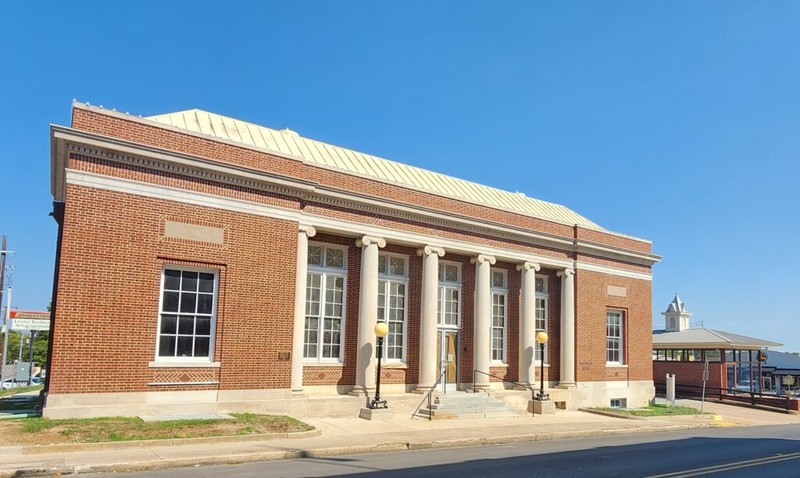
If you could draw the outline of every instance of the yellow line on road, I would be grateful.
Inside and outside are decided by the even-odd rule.
[[[689,478],[709,473],[714,473],[733,470],[766,464],[775,463],[800,458],[800,453],[791,453],[793,454],[780,455],[737,462],[726,464],[680,471],[661,475],[654,475],[646,478]]]

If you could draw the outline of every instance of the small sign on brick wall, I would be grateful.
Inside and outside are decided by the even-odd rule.
[[[621,286],[607,285],[607,295],[611,296],[620,297],[627,297],[627,288]]]
[[[277,357],[279,361],[287,361],[291,359],[291,352],[287,352],[283,351],[285,352],[278,352],[278,357]]]

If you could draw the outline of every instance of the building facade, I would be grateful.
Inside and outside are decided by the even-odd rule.
[[[276,130],[197,110],[143,118],[78,103],[73,105],[71,127],[51,127],[53,212],[59,226],[50,368],[47,375],[45,417],[153,414],[160,411],[258,410],[303,416],[324,413],[334,404],[372,395],[376,383],[374,327],[379,320],[389,325],[381,377],[382,393],[401,395],[430,391],[442,375],[443,388],[496,390],[510,388],[508,381],[537,384],[540,372],[562,407],[607,406],[612,399],[640,405],[652,399],[651,268],[658,259],[647,241],[608,231],[565,207],[454,178],[301,137],[291,130]],[[551,337],[542,356],[533,338],[542,329]]]
[[[660,389],[666,381],[666,374],[675,374],[676,387],[683,387],[685,391],[701,391],[704,384],[704,370],[707,370],[705,384],[710,394],[765,393],[775,392],[771,377],[764,372],[764,363],[767,359],[766,348],[771,347],[779,347],[783,344],[723,331],[690,326],[689,319],[692,315],[677,293],[663,314],[665,319],[665,329],[654,331],[653,342],[653,361],[654,379]]]

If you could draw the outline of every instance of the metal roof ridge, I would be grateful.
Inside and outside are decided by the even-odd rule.
[[[445,174],[421,167],[404,163],[394,160],[355,150],[304,136],[298,134],[299,139],[319,144],[350,151],[367,156],[374,160],[382,161],[397,166],[409,168],[441,178],[445,178],[455,181],[465,187],[477,189],[476,193],[499,193],[505,195],[514,195],[515,193],[496,187]],[[558,209],[569,215],[574,215],[576,219],[580,219],[583,224],[577,224],[583,227],[626,237],[644,242],[649,241],[631,236],[606,230],[602,226],[564,205],[550,201],[526,195],[520,199],[530,204],[535,203],[540,207],[556,209],[549,214],[559,215]],[[163,124],[157,118],[166,118],[172,115],[188,112],[203,113],[212,117],[225,118],[243,122],[281,134],[285,134],[283,131],[243,120],[197,108],[186,110],[147,116],[142,119],[150,120]],[[553,217],[542,217],[543,215],[528,211],[531,216],[568,225],[575,225],[575,221],[560,221]],[[444,194],[450,198],[465,199],[463,196],[450,193]],[[431,186],[426,185],[425,189],[440,194],[444,193]],[[522,212],[508,207],[500,207],[499,209],[517,213]],[[479,203],[488,206],[497,208],[497,206],[480,199]],[[391,181],[400,184],[405,184],[405,182]],[[238,141],[222,137],[231,141]],[[215,134],[211,137],[220,137]]]
[[[406,187],[452,199],[465,201],[475,204],[511,213],[569,226],[577,226],[652,245],[652,241],[606,229],[565,205],[525,195],[522,199],[527,203],[528,207],[511,208],[503,205],[499,198],[495,198],[490,202],[461,194],[418,186],[412,182],[392,180],[354,170],[337,167],[311,160],[320,166],[344,171],[353,174]],[[115,109],[109,109],[73,100],[72,107],[98,111],[111,115],[126,116],[132,120],[156,124],[161,127],[166,127],[255,149],[264,149],[295,160],[310,160],[309,158],[299,157],[289,151],[283,151],[218,136],[194,129],[187,125],[183,127],[162,120],[174,115],[189,113],[196,117],[200,114],[242,122],[257,129],[268,131],[280,137],[286,133],[266,126],[232,117],[210,112],[200,108],[194,108],[146,116],[120,112]],[[466,188],[471,185],[492,192],[510,196],[517,193],[479,183],[389,159],[367,154],[351,149],[298,135],[300,139],[311,142],[315,142],[357,154],[367,156],[406,168],[434,175],[438,178],[455,182]]]

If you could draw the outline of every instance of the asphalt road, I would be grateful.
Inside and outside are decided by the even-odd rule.
[[[336,476],[404,477],[451,476],[461,478],[508,476],[531,477],[579,477],[583,478],[630,477],[677,478],[702,476],[737,477],[800,477],[800,424],[782,426],[725,428],[604,437],[540,442],[498,446],[444,449],[275,461],[240,465],[199,467],[126,474],[115,473],[116,477],[140,478],[217,477],[227,476],[241,478],[282,477],[286,478]]]

